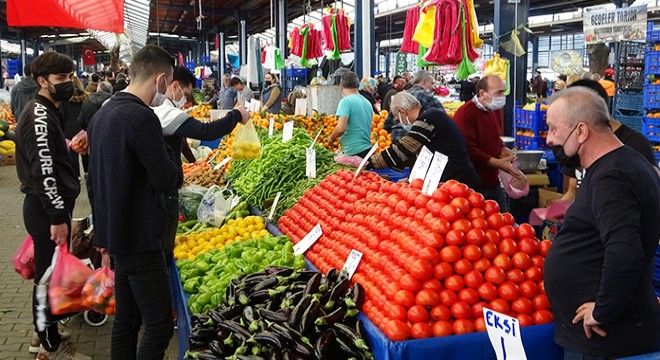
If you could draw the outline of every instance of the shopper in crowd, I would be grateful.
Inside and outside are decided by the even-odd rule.
[[[423,108],[438,108],[444,111],[439,99],[434,96],[434,78],[428,71],[420,70],[415,75],[412,82],[413,85],[407,92],[414,96],[419,101]]]
[[[372,107],[373,112],[379,112],[376,106],[378,102],[379,96],[377,91],[378,87],[378,83],[376,79],[367,77],[362,79],[359,86],[359,94],[369,101]]]
[[[187,68],[179,66],[174,70],[172,83],[167,87],[166,95],[167,99],[162,105],[152,108],[160,121],[165,142],[174,150],[172,159],[181,171],[181,159],[179,155],[186,138],[205,140],[214,140],[231,133],[238,123],[246,123],[250,116],[243,106],[239,106],[228,113],[224,118],[206,123],[198,121],[182,110],[187,100],[186,96],[191,93],[196,81],[195,77]],[[177,187],[170,192],[166,194],[167,218],[165,252],[168,259],[171,257],[177,228],[179,208]]]
[[[473,76],[461,82],[461,86],[460,90],[459,99],[464,102],[471,100],[474,96],[476,92],[476,85],[479,80],[479,76]]]
[[[75,76],[73,79],[74,88],[74,92],[72,97],[60,105],[60,109],[63,113],[64,121],[63,125],[65,138],[70,140],[82,130],[78,120],[84,102],[89,98],[89,94],[84,91],[82,81]],[[80,166],[80,155],[72,149],[69,149],[70,158],[72,166],[77,177],[81,177]],[[88,168],[88,159],[87,155],[83,155],[82,158],[83,168],[83,172],[87,174]]]
[[[385,95],[383,102],[383,110],[389,111],[384,124],[383,129],[389,132],[391,137],[391,141],[397,141],[401,139],[406,133],[401,123],[402,122],[397,121],[393,115],[390,108],[391,98],[396,94],[404,90],[405,84],[408,84],[402,76],[396,76],[393,83]]]
[[[231,86],[231,75],[227,73],[223,75],[222,85],[218,89],[217,95],[209,101],[212,103],[217,99],[218,108],[219,109],[232,109],[236,105],[238,96],[237,91],[234,87]],[[243,102],[242,106],[246,105]]]
[[[551,98],[547,118],[549,129],[547,144],[563,154],[560,163],[565,164],[576,160],[588,173],[564,219],[564,225],[555,238],[546,258],[544,280],[555,322],[555,342],[564,348],[564,359],[608,359],[629,357],[656,351],[660,334],[660,305],[654,293],[652,275],[655,253],[660,235],[660,179],[650,164],[636,151],[622,144],[610,129],[610,117],[605,101],[593,90],[578,86],[561,91]]]
[[[536,94],[537,98],[537,99],[541,99],[545,97],[546,97],[547,94],[543,92],[543,91],[545,87],[545,82],[543,78],[542,79],[542,75],[541,71],[537,70],[531,86],[532,86],[532,91]]]
[[[33,319],[36,333],[29,346],[29,352],[38,353],[38,358],[44,360],[67,359],[92,359],[77,352],[58,332],[58,320],[63,317],[53,316],[50,312],[46,297],[47,287],[39,284],[50,265],[57,244],[65,244],[70,238],[71,217],[73,212],[75,200],[80,193],[80,183],[72,168],[66,141],[62,127],[63,119],[58,106],[72,97],[74,88],[72,83],[74,64],[70,58],[57,52],[46,52],[35,59],[32,63],[32,74],[39,86],[39,91],[35,98],[28,102],[21,113],[16,132],[16,168],[22,191],[25,195],[23,210],[24,221],[27,232],[32,236],[34,247],[34,262]]]
[[[568,80],[566,75],[560,74],[562,75],[558,75],[558,76],[554,83],[553,88],[554,92],[560,91],[561,90],[565,88],[567,84],[567,80]]]
[[[616,74],[612,68],[609,68],[603,71],[604,78],[599,81],[600,85],[605,89],[609,98],[609,108],[611,111],[613,104],[613,100],[615,93],[616,85],[613,76]]]
[[[97,91],[91,94],[82,104],[81,110],[77,120],[79,125],[82,129],[86,130],[92,117],[112,95],[113,88],[110,83],[105,81],[99,83],[97,87]]]
[[[126,77],[123,73],[119,73],[116,78],[116,82],[113,87],[113,93],[120,92],[118,91],[123,91],[128,85],[128,80],[127,82]]]
[[[262,111],[267,112],[272,114],[276,114],[280,111],[282,104],[282,100],[284,96],[277,76],[271,73],[267,73],[264,77],[265,78],[264,87],[261,93],[261,97]]]
[[[390,106],[392,97],[399,92],[403,91],[403,87],[406,81],[399,75],[395,76],[391,85],[389,85],[382,99],[382,104],[381,108],[386,111],[391,112]]]
[[[616,137],[624,144],[634,149],[647,159],[652,166],[656,166],[656,161],[654,157],[653,149],[648,139],[642,134],[634,130],[610,117],[610,126]],[[575,198],[576,192],[584,177],[585,171],[577,163],[576,158],[572,163],[562,167],[562,172],[569,180],[569,185],[562,199],[572,202]],[[569,86],[569,88],[576,87],[583,87],[588,88],[596,92],[604,101],[608,102],[608,97],[604,88],[597,82],[593,80],[579,80]],[[564,156],[558,152],[555,156],[560,159]]]
[[[83,89],[88,85],[89,81],[89,75],[85,72],[83,72],[80,76],[80,78],[83,84]]]
[[[91,75],[91,80],[85,88],[85,92],[92,94],[96,92],[100,79],[99,75],[95,73]]]
[[[406,71],[407,72],[402,73],[401,75],[405,82],[404,87],[403,85],[404,90],[409,90],[413,85],[412,83],[413,77],[411,73]]]
[[[371,125],[373,117],[373,109],[370,103],[364,97],[359,94],[359,79],[356,73],[352,72],[346,72],[341,77],[340,88],[344,97],[340,100],[336,114],[338,121],[337,125],[329,138],[329,143],[333,144],[338,138],[345,155],[356,155],[364,158],[371,148]]]
[[[501,109],[505,106],[506,98],[504,94],[506,90],[506,83],[496,75],[487,75],[477,83],[477,93],[473,99],[467,102],[458,109],[454,118],[464,136],[468,151],[473,164],[481,180],[482,186],[482,192],[485,198],[497,201],[502,212],[508,212],[508,202],[506,194],[500,183],[498,170],[503,170],[518,178],[520,172],[513,164],[515,157],[512,151],[505,146],[500,138],[502,134],[503,114]]]
[[[470,160],[463,137],[456,123],[443,111],[437,108],[424,109],[416,98],[407,93],[403,92],[393,96],[391,109],[394,115],[409,132],[399,141],[393,142],[391,146],[381,153],[375,154],[370,158],[370,167],[375,169],[392,168],[401,172],[406,167],[412,168],[420,151],[425,146],[432,152],[440,152],[448,157],[449,161],[442,175],[441,181],[453,179],[466,184],[477,191],[481,188],[479,178]]]
[[[24,76],[18,84],[15,84],[10,93],[10,107],[16,120],[18,120],[23,109],[27,103],[34,99],[39,91],[40,87],[32,76],[31,63],[28,63],[24,68],[23,72]]]
[[[249,87],[245,85],[241,78],[237,77],[233,77],[230,81],[230,86],[236,90],[237,94],[237,105],[243,107],[245,106],[246,102],[250,102],[254,97],[253,91]]]
[[[592,80],[595,80],[593,81],[599,82],[601,79],[601,75],[598,73],[594,73],[592,76]],[[601,86],[602,88],[602,85]]]
[[[89,124],[88,135],[90,150],[90,176],[94,193],[93,207],[96,246],[106,249],[114,256],[116,309],[111,342],[111,360],[137,359],[162,359],[173,333],[172,300],[164,252],[167,215],[164,194],[171,194],[181,185],[183,176],[173,157],[173,151],[163,140],[161,122],[149,106],[161,106],[167,99],[167,88],[173,77],[174,59],[160,47],[148,45],[133,55],[130,69],[132,81],[125,91],[115,94],[93,117]],[[142,324],[144,329],[139,347],[137,338]]]
[[[294,115],[295,113],[295,108],[297,99],[299,99],[306,98],[306,94],[301,90],[297,89],[293,91],[287,96],[287,100],[286,103],[282,105],[282,107],[281,111],[288,115]]]
[[[108,71],[105,72],[105,81],[107,81],[109,82],[114,86],[116,83],[115,75],[114,75],[113,71],[108,70]]]

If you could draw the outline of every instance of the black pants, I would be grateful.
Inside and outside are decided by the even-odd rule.
[[[117,310],[112,330],[111,355],[111,360],[160,360],[164,358],[165,351],[173,334],[173,326],[171,292],[165,260],[163,252],[151,252],[131,255],[115,255],[115,291]],[[138,333],[144,323],[144,333],[138,350]]]
[[[165,239],[165,255],[167,261],[171,257],[174,247],[178,222],[179,210],[179,198],[178,194],[166,196],[166,207],[167,211]]]
[[[34,244],[34,253],[35,267],[34,286],[32,299],[33,305],[33,322],[37,333],[45,349],[49,351],[53,351],[57,349],[61,342],[61,338],[58,332],[58,326],[57,321],[67,316],[55,316],[50,313],[49,307],[44,308],[40,308],[37,296],[37,286],[47,269],[50,267],[53,255],[56,247],[56,243],[50,239],[51,235],[50,230],[50,220],[45,210],[39,197],[35,195],[26,195],[23,206],[23,212],[24,222],[28,233],[32,236]],[[65,200],[65,205],[71,216],[74,205],[74,200]],[[38,331],[37,322],[45,320],[46,327],[44,331]],[[67,224],[70,230],[71,227],[70,216]],[[47,300],[44,304],[48,304]]]

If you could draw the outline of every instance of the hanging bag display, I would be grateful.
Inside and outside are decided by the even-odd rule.
[[[415,6],[407,11],[407,12],[403,37],[403,40],[400,51],[404,53],[418,54],[419,50],[419,44],[412,39],[414,32],[419,21],[420,7]]]
[[[422,7],[420,14],[420,18],[413,35],[412,39],[427,49],[432,47],[434,38],[434,32],[436,24],[436,5],[426,5]]]

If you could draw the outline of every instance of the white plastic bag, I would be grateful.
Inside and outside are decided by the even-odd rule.
[[[518,163],[516,159],[513,163],[513,165],[518,171],[520,177],[517,178],[505,171],[499,169],[499,176],[501,180],[505,190],[509,197],[513,199],[518,199],[528,195],[530,189],[529,182],[523,172],[518,169]]]
[[[206,192],[198,209],[197,216],[199,222],[206,223],[219,228],[223,223],[226,216],[228,214],[235,202],[237,197],[232,191],[225,187],[214,185]]]

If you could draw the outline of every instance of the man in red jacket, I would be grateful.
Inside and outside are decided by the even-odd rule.
[[[496,75],[487,75],[477,83],[475,97],[459,108],[454,117],[465,138],[467,148],[473,164],[481,180],[483,189],[482,193],[486,198],[497,201],[503,213],[508,211],[508,205],[505,191],[500,185],[498,170],[504,170],[517,178],[519,173],[512,163],[515,157],[511,150],[505,147],[500,137],[502,134],[503,114],[501,110],[506,102],[505,92],[506,88],[505,82]]]

